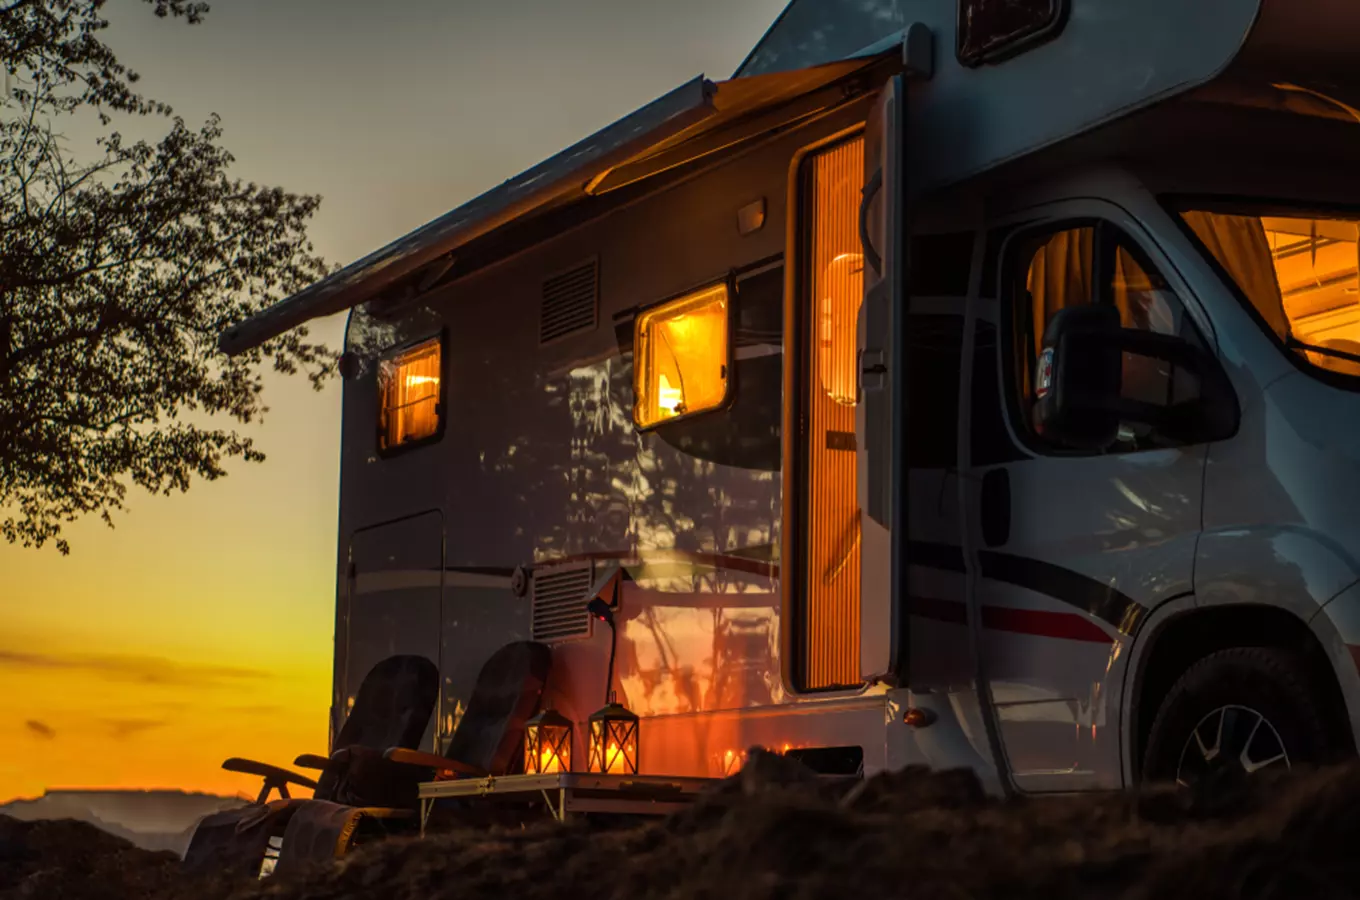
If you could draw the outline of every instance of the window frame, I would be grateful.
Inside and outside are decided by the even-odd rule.
[[[1112,304],[1114,254],[1121,245],[1137,263],[1164,281],[1181,308],[1183,333],[1187,327],[1203,348],[1216,355],[1216,346],[1212,333],[1206,334],[1188,292],[1171,277],[1172,270],[1166,263],[1158,264],[1146,246],[1130,228],[1111,218],[1092,211],[1021,222],[1008,229],[1000,247],[996,266],[1000,365],[1000,388],[1004,395],[1003,406],[1014,439],[1034,457],[1083,458],[1118,456],[1197,446],[1173,444],[1167,447],[1141,447],[1092,451],[1058,445],[1035,433],[1028,416],[1021,406],[1015,345],[1017,280],[1016,253],[1034,238],[1088,227],[1093,229],[1092,281],[1095,303]],[[1182,332],[1176,337],[1188,340]]]
[[[378,356],[374,368],[374,382],[376,398],[376,411],[374,426],[375,448],[378,458],[386,460],[441,441],[446,427],[447,418],[448,328],[444,325],[436,333],[409,340],[393,346]],[[434,432],[422,438],[401,443],[391,447],[385,446],[385,430],[383,426],[384,400],[382,366],[409,352],[428,344],[436,344],[439,349],[439,386],[436,398],[436,426]]]
[[[1346,217],[1360,222],[1360,206],[1352,204],[1320,204],[1263,197],[1208,195],[1177,193],[1159,196],[1158,200],[1195,253],[1208,266],[1261,333],[1296,370],[1331,387],[1352,392],[1360,392],[1360,375],[1352,375],[1316,366],[1301,353],[1290,348],[1270,327],[1233,277],[1223,267],[1217,258],[1203,243],[1182,216],[1183,212],[1201,211],[1232,215],[1261,217],[1272,215],[1287,218],[1325,218]]]
[[[1047,21],[1036,26],[1032,25],[1019,32],[1007,35],[1005,40],[999,44],[970,53],[965,45],[965,39],[969,32],[966,26],[966,4],[961,0],[957,4],[956,25],[955,56],[960,65],[969,69],[976,69],[986,65],[999,63],[1020,55],[1057,38],[1062,34],[1070,17],[1071,0],[1054,0],[1054,10]]]
[[[633,359],[633,402],[630,416],[634,427],[639,434],[645,434],[675,423],[689,421],[702,416],[729,411],[734,404],[737,392],[737,371],[735,355],[735,330],[738,322],[736,313],[737,299],[735,272],[728,272],[720,278],[710,278],[686,289],[637,307],[631,313],[631,351]],[[644,427],[638,420],[638,374],[643,363],[638,352],[640,323],[646,315],[666,305],[720,286],[726,290],[727,314],[725,376],[725,390],[723,398],[719,404],[679,415],[664,418]]]

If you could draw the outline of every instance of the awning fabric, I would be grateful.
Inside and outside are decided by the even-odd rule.
[[[701,75],[546,161],[222,333],[218,346],[230,356],[245,352],[308,321],[342,311],[371,299],[390,284],[513,222],[543,210],[624,186],[716,151],[760,133],[799,121],[846,100],[845,93],[824,90],[866,69],[901,57],[900,46],[883,42],[842,61],[805,69],[729,80],[715,84]]]

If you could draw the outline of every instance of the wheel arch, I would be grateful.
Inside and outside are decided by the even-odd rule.
[[[1150,617],[1133,649],[1126,676],[1125,709],[1122,719],[1125,784],[1137,785],[1154,717],[1171,688],[1190,666],[1212,653],[1234,647],[1271,647],[1298,651],[1311,682],[1319,693],[1328,722],[1335,725],[1330,736],[1343,753],[1355,752],[1354,701],[1343,686],[1333,644],[1341,642],[1323,615],[1308,621],[1283,606],[1247,603],[1198,606],[1191,595],[1163,603]],[[1352,665],[1351,679],[1357,678]]]

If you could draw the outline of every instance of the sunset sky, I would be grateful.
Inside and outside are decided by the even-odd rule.
[[[224,793],[256,790],[255,782],[220,770],[221,759],[238,754],[278,763],[324,748],[331,659],[336,535],[339,383],[318,395],[302,380],[268,382],[269,416],[250,432],[270,458],[262,465],[235,464],[227,478],[166,499],[133,490],[114,531],[93,520],[70,528],[71,556],[0,544],[0,802],[53,787],[175,787]],[[112,0],[108,43],[144,78],[141,87],[195,125],[214,112],[221,114],[238,176],[325,197],[311,233],[320,254],[346,264],[482,192],[697,74],[726,78],[777,15],[785,0],[240,0],[218,0],[204,24],[193,28],[156,19],[144,3]],[[343,316],[312,329],[336,347],[342,338]]]

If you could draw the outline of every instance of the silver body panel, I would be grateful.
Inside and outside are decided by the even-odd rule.
[[[796,697],[788,686],[781,634],[781,473],[696,459],[655,432],[638,433],[632,422],[632,360],[608,324],[618,312],[672,295],[784,253],[790,161],[807,140],[842,130],[864,115],[852,110],[805,133],[769,145],[439,291],[392,323],[378,323],[356,309],[349,328],[348,348],[363,360],[363,374],[345,384],[340,532],[391,535],[393,555],[413,538],[393,525],[361,532],[365,523],[404,519],[414,502],[443,511],[443,579],[410,576],[382,598],[420,618],[411,635],[412,647],[430,644],[428,609],[442,607],[440,736],[446,738],[467,698],[477,666],[505,641],[528,638],[529,598],[514,596],[508,575],[515,566],[618,561],[627,570],[618,622],[617,679],[618,699],[644,719],[641,753],[646,771],[706,776],[731,768],[750,745],[824,746],[837,742],[864,747],[866,769],[873,770],[925,758],[887,734],[905,706],[881,689],[832,696]],[[439,442],[383,459],[374,452],[375,354],[443,330],[446,335],[446,429]],[[600,328],[555,343],[539,344],[537,309],[542,278],[600,253]],[[554,644],[554,674],[545,700],[578,724],[604,703],[609,629],[597,625],[589,635]],[[357,683],[353,673],[387,637],[357,620],[366,598],[352,587],[340,594],[337,640],[336,710],[342,710]],[[738,238],[732,224],[733,203],[708,203],[710,197],[745,199],[767,197],[767,225],[757,233]],[[737,329],[738,367],[780,361],[780,344]],[[757,267],[746,281],[768,271],[782,305],[783,270]],[[353,585],[367,577],[362,562],[354,557]]]

